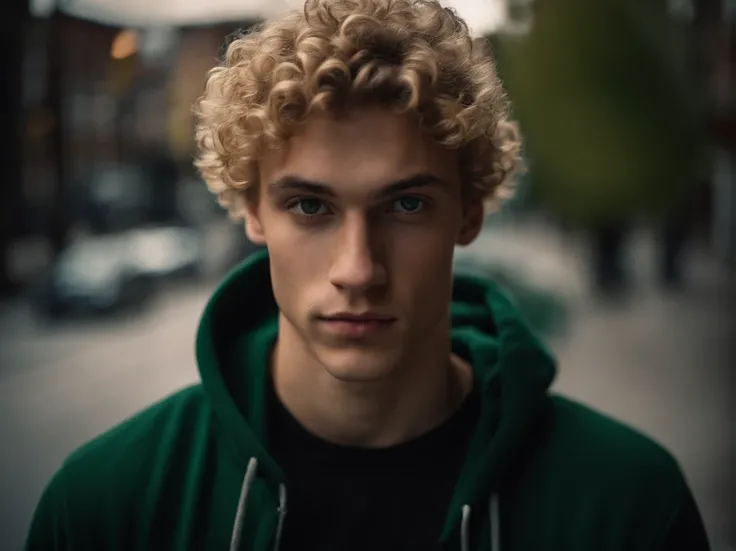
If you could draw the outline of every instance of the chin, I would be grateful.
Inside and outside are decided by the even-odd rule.
[[[379,350],[343,349],[318,351],[317,357],[328,373],[337,380],[348,383],[360,383],[377,382],[390,376],[399,364],[398,355],[386,349]]]

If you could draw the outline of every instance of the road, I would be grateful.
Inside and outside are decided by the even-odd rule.
[[[19,551],[35,503],[46,482],[66,456],[80,444],[150,403],[175,390],[198,380],[193,355],[193,336],[199,314],[208,296],[208,290],[201,289],[174,293],[161,299],[154,309],[137,318],[120,323],[47,329],[35,327],[25,308],[20,307],[11,316],[17,324],[11,328],[3,327],[0,348],[2,352],[2,369],[0,375],[0,441],[4,445],[0,456],[0,548],[4,551]]]
[[[666,445],[678,457],[695,491],[717,551],[734,549],[734,484],[734,432],[730,420],[734,418],[733,368],[725,354],[734,337],[727,278],[707,259],[697,265],[692,288],[681,296],[664,295],[645,283],[626,305],[599,306],[585,293],[578,245],[564,243],[547,232],[535,230],[490,230],[466,254],[488,256],[488,250],[522,266],[528,275],[567,294],[572,310],[572,324],[567,333],[549,342],[560,357],[560,374],[555,389],[579,399],[634,425]],[[193,334],[210,290],[209,286],[170,291],[161,297],[154,308],[128,320],[45,327],[36,323],[22,302],[0,311],[0,442],[4,442],[0,462],[0,551],[19,551],[34,506],[46,482],[69,452],[83,442],[159,398],[198,379],[193,357]],[[640,264],[645,264],[646,247],[639,248]]]

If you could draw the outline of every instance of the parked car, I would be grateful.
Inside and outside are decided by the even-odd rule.
[[[194,229],[178,227],[149,227],[129,230],[121,233],[85,236],[77,239],[63,252],[34,296],[34,305],[42,315],[52,318],[75,314],[90,314],[111,313],[144,306],[153,298],[160,283],[178,277],[197,278],[200,272],[203,247],[200,234]]]

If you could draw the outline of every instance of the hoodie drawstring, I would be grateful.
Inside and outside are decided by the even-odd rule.
[[[230,551],[239,551],[242,535],[248,496],[251,487],[256,474],[258,462],[256,458],[252,457],[249,461],[243,481],[231,537]]]
[[[280,484],[279,489],[279,515],[276,534],[275,538],[274,551],[279,551],[285,518],[287,510],[286,507],[286,497],[287,499],[286,487],[284,484]]]
[[[230,551],[237,551],[239,550],[244,530],[244,523],[248,497],[251,488],[256,475],[258,463],[257,458],[252,457],[249,461],[243,481],[231,537]],[[284,484],[280,484],[279,489],[279,506],[278,510],[279,514],[274,547],[274,551],[279,550],[283,528],[286,512],[286,498],[287,500],[286,488]]]
[[[244,528],[244,523],[248,497],[251,488],[256,475],[258,462],[253,456],[249,461],[243,481],[231,537],[230,551],[239,551]],[[490,531],[490,551],[501,551],[500,542],[500,525],[499,498],[498,494],[492,494],[489,503]],[[287,496],[285,484],[280,484],[279,489],[279,514],[275,538],[274,551],[279,551],[286,513]],[[461,530],[461,551],[470,551],[470,519],[471,509],[470,505],[464,505],[462,509]]]
[[[489,503],[490,531],[490,551],[501,551],[500,542],[500,521],[499,498],[498,494],[492,494]],[[462,508],[461,531],[461,551],[470,551],[470,519],[471,507],[465,504]]]
[[[469,505],[464,505],[462,508],[461,533],[461,551],[470,551],[469,537],[470,533],[470,529],[469,525],[471,508]]]
[[[501,551],[500,538],[500,519],[499,498],[499,494],[492,494],[489,505],[491,547],[491,551]]]

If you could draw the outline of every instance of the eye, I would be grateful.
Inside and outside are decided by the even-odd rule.
[[[301,216],[309,216],[307,217],[317,216],[329,212],[324,202],[315,198],[305,198],[303,199],[299,199],[290,204],[288,208],[289,211]]]
[[[394,212],[397,212],[403,214],[413,214],[422,211],[425,206],[425,201],[419,197],[411,196],[407,196],[396,200],[392,204]]]

